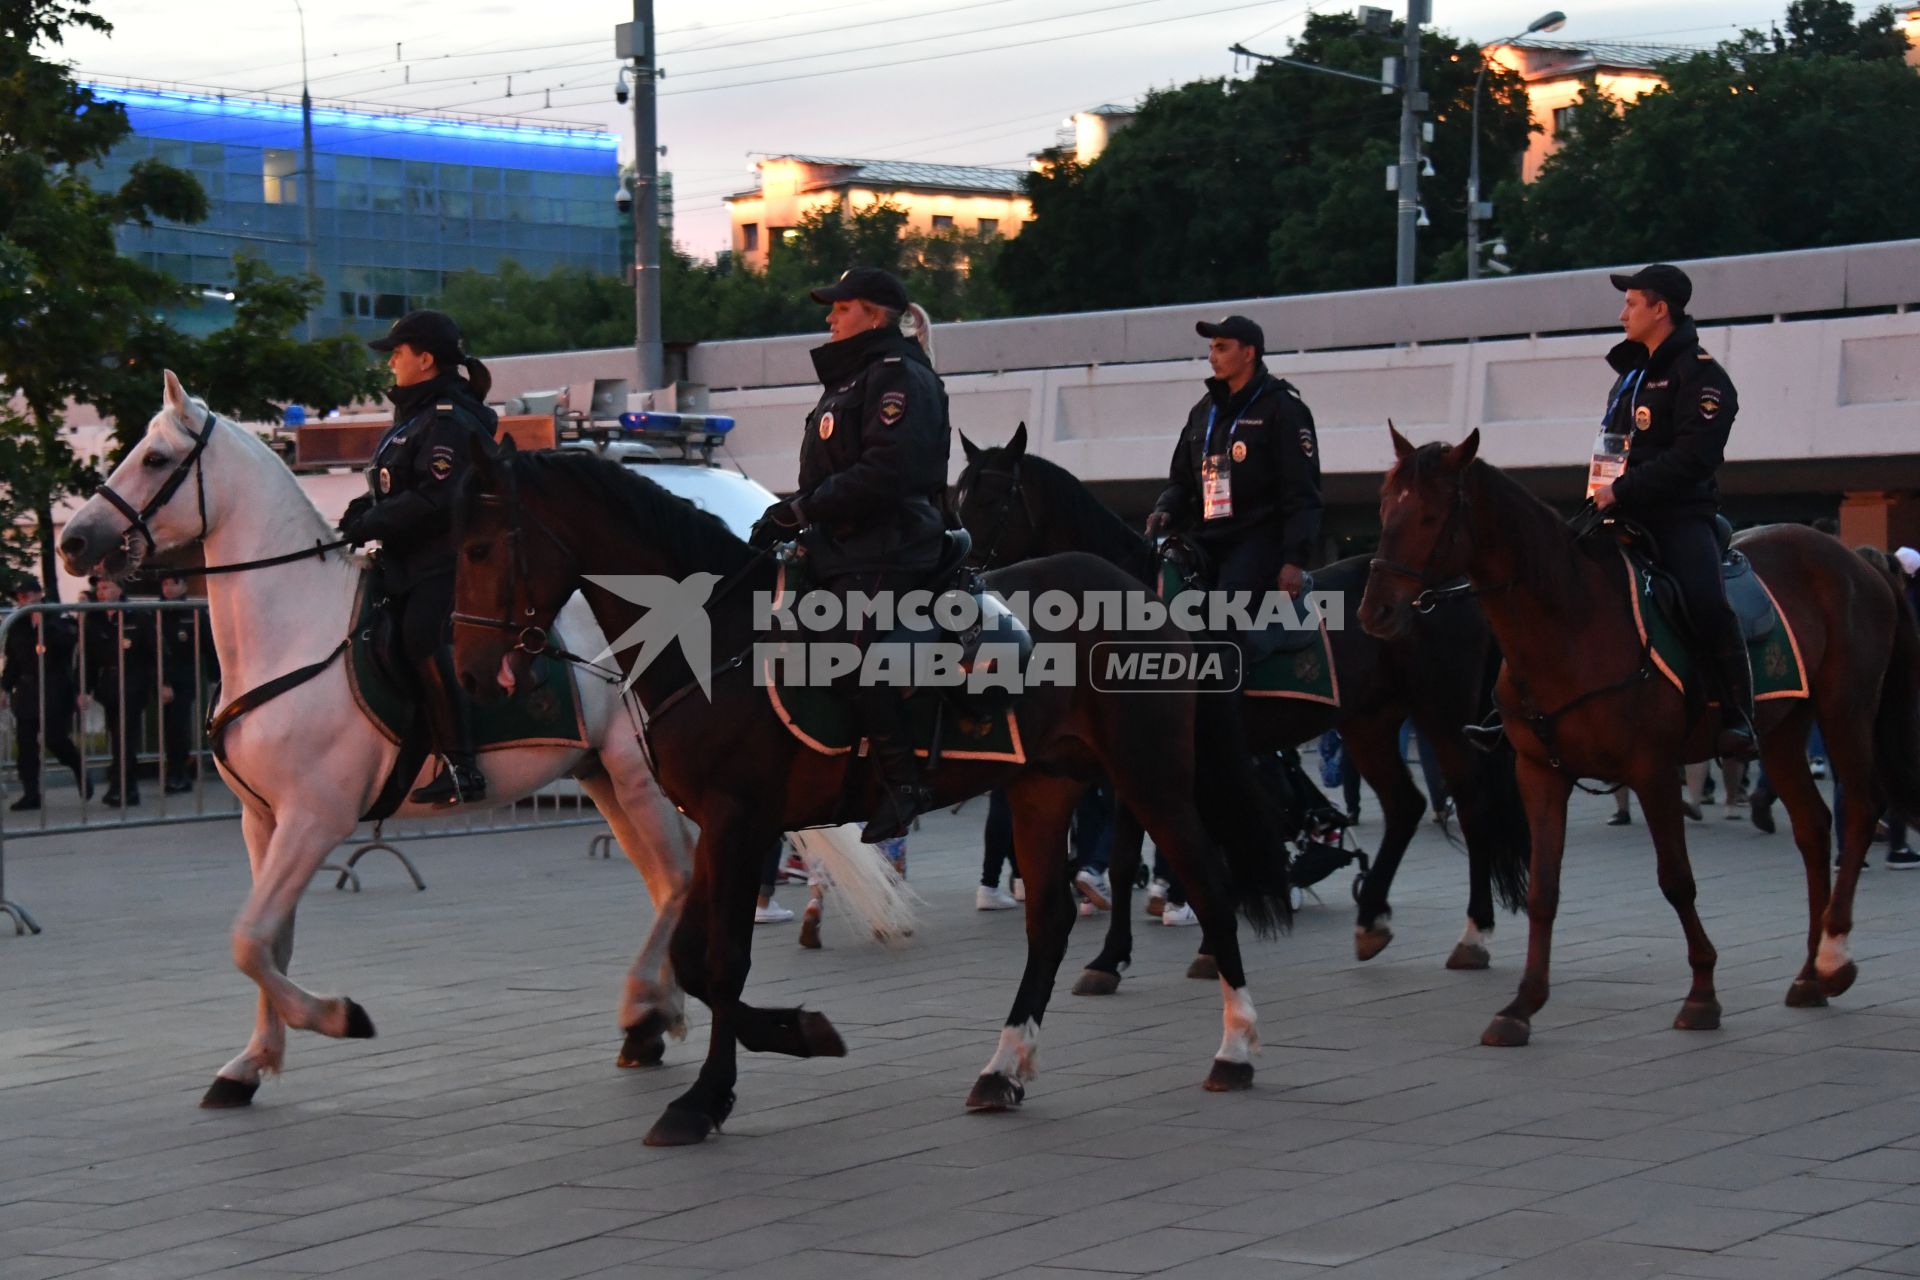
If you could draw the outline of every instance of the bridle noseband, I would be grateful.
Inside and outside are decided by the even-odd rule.
[[[1441,581],[1433,565],[1458,539],[1470,513],[1464,483],[1459,483],[1455,490],[1454,501],[1440,534],[1436,539],[1423,568],[1417,569],[1396,561],[1374,556],[1369,562],[1369,570],[1411,579],[1423,589],[1411,604],[1416,613],[1429,614],[1443,601],[1493,593],[1512,586],[1511,581],[1492,588],[1477,589],[1464,577]]]
[[[990,538],[976,540],[977,551],[969,554],[968,562],[983,570],[993,568],[993,556],[1013,520],[1016,510],[1024,517],[1030,532],[1034,524],[1032,514],[1025,501],[1020,468],[1020,459],[1016,458],[1011,473],[1011,484],[1000,508],[1000,518]]]
[[[146,542],[148,555],[158,552],[157,543],[148,523],[149,519],[167,505],[185,482],[190,471],[195,477],[201,530],[194,540],[203,542],[208,532],[206,512],[204,477],[201,459],[212,437],[218,421],[217,415],[202,405],[206,413],[206,425],[202,432],[196,433],[183,421],[181,428],[194,444],[144,506],[137,509],[105,480],[94,491],[128,519],[129,527],[122,533],[122,546],[135,533]]]

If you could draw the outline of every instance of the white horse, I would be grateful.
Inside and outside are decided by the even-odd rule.
[[[297,901],[327,854],[350,835],[389,777],[399,751],[362,712],[350,692],[340,643],[350,626],[363,566],[341,549],[207,580],[211,627],[220,666],[222,707],[288,673],[325,661],[318,673],[232,720],[224,739],[223,775],[243,804],[242,825],[254,886],[231,932],[234,961],[261,989],[254,1034],[244,1050],[219,1070],[202,1106],[248,1105],[264,1076],[281,1070],[287,1026],[350,1039],[374,1035],[369,1015],[350,998],[312,994],[287,978]],[[213,414],[167,371],[163,405],[140,442],[63,530],[59,551],[71,571],[125,575],[150,554],[202,541],[210,567],[310,551],[335,536],[281,460],[254,435]],[[660,791],[617,687],[575,674],[589,748],[530,747],[484,753],[489,804],[510,804],[560,777],[575,776],[645,880],[655,908],[655,920],[626,979],[620,1007],[623,1067],[659,1062],[666,1034],[685,1035],[683,996],[668,961],[668,945],[690,878],[697,832]],[[843,837],[809,842],[856,913],[880,934],[898,933],[910,909],[878,860]],[[600,653],[606,644],[590,612],[576,595],[556,628],[576,653]],[[434,812],[408,803],[399,815]]]

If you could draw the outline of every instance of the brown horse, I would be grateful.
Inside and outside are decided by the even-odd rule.
[[[1436,587],[1465,573],[1488,618],[1506,662],[1494,694],[1519,757],[1519,781],[1532,831],[1529,953],[1519,993],[1482,1034],[1484,1045],[1526,1044],[1532,1017],[1545,1003],[1570,791],[1580,777],[1619,782],[1638,795],[1655,846],[1660,886],[1685,930],[1694,982],[1673,1025],[1682,1030],[1712,1029],[1721,1019],[1713,983],[1716,954],[1698,917],[1675,775],[1678,765],[1710,756],[1718,713],[1696,695],[1684,696],[1658,674],[1641,639],[1618,550],[1610,539],[1579,539],[1552,509],[1477,455],[1478,431],[1459,444],[1414,446],[1393,431],[1398,460],[1382,484],[1382,537],[1360,612],[1363,627],[1382,636],[1399,633]],[[1810,919],[1806,960],[1785,998],[1792,1007],[1818,1006],[1849,988],[1858,973],[1847,951],[1855,887],[1879,812],[1889,803],[1902,812],[1920,811],[1920,633],[1887,572],[1825,535],[1801,526],[1769,526],[1737,540],[1793,629],[1811,697],[1763,700],[1757,722],[1767,777],[1788,810],[1805,867]],[[1840,869],[1830,895],[1828,872],[1831,816],[1811,777],[1804,746],[1817,716],[1843,796]]]

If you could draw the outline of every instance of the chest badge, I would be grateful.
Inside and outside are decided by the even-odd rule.
[[[392,477],[390,469],[386,467],[381,467],[378,473],[378,486],[380,494],[385,495],[391,493],[392,483]]]
[[[1634,422],[1636,429],[1644,431],[1651,426],[1651,411],[1649,406],[1642,405],[1636,407],[1634,411]]]
[[[1244,461],[1247,455],[1247,444],[1242,441],[1235,441],[1230,451],[1232,460],[1237,463]]]
[[[818,425],[818,437],[823,441],[830,439],[833,433],[835,425],[834,415],[830,410],[821,415]]]

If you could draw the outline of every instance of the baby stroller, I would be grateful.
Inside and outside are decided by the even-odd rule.
[[[1285,820],[1282,837],[1296,848],[1289,867],[1289,883],[1305,890],[1348,866],[1358,864],[1351,891],[1356,902],[1360,899],[1371,859],[1352,838],[1348,816],[1311,781],[1296,750],[1290,748],[1259,760],[1259,772],[1280,804]]]

